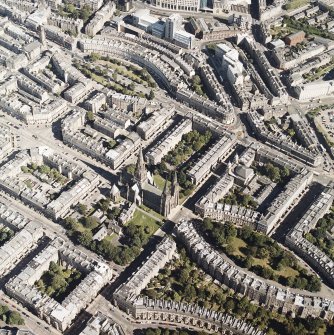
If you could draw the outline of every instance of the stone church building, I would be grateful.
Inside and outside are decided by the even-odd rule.
[[[172,209],[176,207],[179,203],[179,186],[176,171],[173,175],[170,187],[167,178],[162,192],[155,184],[151,173],[147,170],[143,155],[142,149],[140,148],[133,178],[128,187],[127,197],[129,201],[136,202],[138,205],[143,204],[164,216],[168,216]]]

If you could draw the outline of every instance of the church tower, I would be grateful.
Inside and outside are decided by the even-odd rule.
[[[137,161],[134,175],[134,179],[138,184],[140,187],[146,182],[147,178],[147,172],[143,155],[142,148],[140,147]]]
[[[166,179],[163,191],[161,197],[160,210],[160,214],[167,217],[171,210],[171,194],[168,185],[168,179]]]
[[[177,178],[177,173],[175,170],[173,177],[171,188],[171,194],[173,202],[172,204],[172,208],[176,207],[179,203],[179,186]]]

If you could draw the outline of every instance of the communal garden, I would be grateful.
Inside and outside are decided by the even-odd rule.
[[[316,275],[309,273],[292,253],[286,250],[271,238],[248,227],[236,228],[233,224],[212,222],[210,219],[204,219],[203,224],[201,227],[206,238],[210,240],[217,249],[222,251],[238,265],[266,279],[272,280],[286,286],[315,292],[319,291],[321,287],[320,279]]]
[[[83,276],[81,272],[74,268],[70,267],[66,268],[52,261],[49,266],[48,270],[44,272],[40,279],[36,281],[35,286],[42,292],[46,294],[60,303],[64,300],[64,299],[81,281]]]
[[[332,207],[331,211],[318,221],[316,227],[309,232],[305,234],[305,238],[313,244],[315,245],[332,259],[334,260],[334,235],[333,231],[334,225],[334,208]]]
[[[237,318],[247,321],[270,335],[278,335],[287,334],[291,335],[312,334],[331,334],[332,327],[319,318],[312,318],[302,319],[288,315],[284,316],[257,305],[251,302],[245,297],[234,294],[231,290],[225,289],[213,281],[212,277],[206,274],[201,270],[189,259],[185,250],[180,248],[177,259],[170,261],[148,285],[141,293],[153,299],[164,299],[179,302],[193,303],[206,308],[220,312],[232,314]],[[164,335],[163,330],[160,334]]]

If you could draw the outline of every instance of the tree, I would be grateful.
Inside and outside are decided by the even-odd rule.
[[[73,231],[78,230],[79,224],[77,220],[71,217],[67,217],[65,220],[65,222],[66,228],[70,230],[71,231]]]
[[[232,311],[235,307],[235,305],[234,300],[230,298],[231,299],[229,299],[224,303],[224,307],[227,312],[228,312]]]
[[[28,167],[26,166],[22,166],[21,169],[23,173],[29,173],[30,171]]]
[[[23,182],[25,183],[25,185],[30,189],[32,189],[33,186],[31,180],[27,180]]]
[[[10,325],[24,325],[24,320],[18,312],[14,311],[10,311],[8,314],[7,323]]]
[[[280,174],[280,170],[279,168],[274,166],[273,164],[269,163],[265,165],[265,170],[267,175],[271,180],[275,182],[279,182],[281,178]]]
[[[259,248],[258,248],[256,256],[257,258],[264,259],[268,257],[269,256],[269,252],[268,252],[267,248],[263,247]]]
[[[320,291],[321,287],[321,282],[319,278],[317,276],[313,275],[309,278],[309,279],[307,287],[310,291],[316,292]]]
[[[142,68],[139,72],[140,77],[142,77],[145,81],[148,77],[149,79],[149,74],[146,68]]]
[[[107,143],[106,141],[106,146],[109,150],[115,147],[117,143],[114,139],[110,139]]]
[[[135,164],[131,164],[127,166],[126,169],[125,169],[128,174],[133,175],[134,175],[136,167]]]
[[[108,212],[107,217],[110,219],[117,219],[121,213],[121,209],[119,207],[116,207],[112,208],[112,210]]]
[[[213,228],[213,224],[210,218],[204,218],[203,221],[203,229],[206,231],[211,231]]]
[[[276,334],[275,330],[272,329],[274,328],[269,328],[267,332],[267,335],[277,335],[277,332]]]
[[[232,244],[228,244],[225,248],[225,252],[229,255],[233,254],[236,250],[236,247],[233,245]]]
[[[242,227],[239,231],[240,238],[241,238],[246,241],[252,236],[253,231],[249,226],[246,226]]]
[[[9,310],[9,308],[5,305],[0,305],[0,315],[6,314]]]
[[[95,62],[96,61],[101,59],[101,56],[97,53],[91,53],[90,57],[91,61]]]
[[[60,274],[62,273],[62,269],[61,268],[58,264],[53,261],[51,261],[49,267],[49,271],[53,273],[54,274]]]
[[[97,251],[102,254],[105,258],[109,260],[113,260],[115,256],[116,252],[116,248],[113,246],[109,240],[104,239],[98,243],[97,247]]]
[[[39,279],[35,284],[35,285],[40,291],[44,293],[45,291],[45,285],[43,281],[44,280]],[[0,314],[1,316],[1,312]]]
[[[187,285],[186,286],[184,292],[185,297],[187,301],[189,301],[193,300],[196,296],[197,293],[195,287],[193,285],[189,284]]]
[[[201,85],[201,79],[198,75],[194,75],[196,76],[193,76],[192,81],[193,85]]]
[[[45,174],[49,174],[51,170],[49,166],[45,165],[42,165],[37,169],[41,172],[39,173]]]
[[[160,333],[157,333],[157,330],[149,329],[148,328],[145,332],[145,335],[158,335],[159,334],[160,335],[161,334],[161,330]]]
[[[87,205],[80,203],[78,205],[78,211],[81,215],[86,216],[87,212]]]
[[[30,167],[32,170],[36,170],[38,167],[36,163],[31,163]]]
[[[92,111],[88,111],[86,114],[86,117],[87,121],[92,122],[94,121],[95,117],[94,113]]]
[[[268,267],[264,266],[262,269],[261,273],[262,277],[264,277],[266,279],[270,279],[272,278],[274,273],[273,274],[273,270],[272,270]]]
[[[99,224],[99,220],[94,216],[87,216],[89,217],[85,217],[83,222],[85,227],[89,229],[93,229],[97,227]]]
[[[57,291],[67,286],[67,283],[64,277],[60,274],[55,274],[52,279],[51,284],[51,286],[54,291]]]
[[[79,232],[78,235],[78,242],[84,246],[88,247],[90,246],[92,242],[92,238],[93,236],[91,231],[85,231],[83,232]]]
[[[74,5],[69,3],[70,4],[66,4],[65,8],[66,12],[73,14],[77,11],[76,7]]]
[[[286,165],[281,171],[281,173],[282,177],[286,177],[290,176],[290,171],[288,167],[287,169]]]
[[[183,268],[180,272],[179,274],[179,278],[180,282],[184,283],[188,283],[187,282],[189,278],[191,269],[189,268]]]
[[[306,318],[306,327],[310,332],[314,332],[319,329],[323,327],[324,323],[324,321],[322,319],[318,318],[314,318],[310,316]]]
[[[250,256],[248,256],[245,258],[244,265],[247,269],[250,269],[252,266],[254,262],[253,258]]]
[[[110,203],[110,199],[101,199],[98,204],[99,208],[105,213],[109,208]]]

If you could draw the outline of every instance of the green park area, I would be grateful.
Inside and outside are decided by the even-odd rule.
[[[284,9],[289,11],[292,10],[302,7],[310,3],[310,1],[308,0],[289,0],[283,7]]]
[[[242,193],[239,188],[235,188],[229,192],[225,197],[219,200],[220,203],[223,203],[233,205],[239,205],[248,208],[252,209],[256,209],[258,206],[257,202],[255,201],[251,195]]]
[[[185,162],[196,152],[202,149],[206,145],[208,144],[212,136],[212,132],[206,131],[205,133],[201,133],[196,130],[194,130],[187,133],[182,136],[182,140],[177,144],[175,148],[168,152],[166,156],[165,156],[162,161],[176,167]]]
[[[281,168],[272,164],[273,163],[265,163],[267,164],[253,166],[253,167],[256,171],[256,172],[269,178],[272,182],[277,183],[286,183],[290,177],[291,176],[290,171],[287,167]]]
[[[334,34],[325,29],[319,28],[315,26],[312,26],[307,23],[307,21],[298,20],[292,17],[286,16],[284,16],[283,23],[287,27],[292,29],[296,31],[304,31],[306,35],[314,35],[329,39],[334,40]]]
[[[122,229],[123,234],[119,241],[121,245],[115,245],[113,242],[114,239],[107,236],[101,240],[93,240],[94,231],[101,227],[101,223],[94,215],[90,215],[90,211],[84,206],[79,204],[79,211],[83,216],[79,219],[75,219],[71,217],[67,217],[64,223],[67,230],[67,234],[73,242],[81,245],[101,255],[107,260],[113,261],[120,265],[124,265],[128,264],[136,258],[140,253],[142,248],[159,227],[159,221],[160,217],[154,212],[149,212],[145,213],[145,209],[142,210],[136,209],[133,217]],[[98,202],[97,207],[103,211],[109,219],[117,219],[122,211],[117,207],[109,208],[110,199],[103,199]]]
[[[81,19],[86,23],[91,15],[92,15],[92,11],[88,5],[85,5],[80,9],[74,6],[73,4],[69,3],[65,3],[65,5],[63,6],[58,6],[58,15],[74,19]]]
[[[125,77],[138,84],[141,84],[147,87],[155,88],[157,85],[152,77],[145,68],[140,68],[132,64],[113,58],[100,56],[96,54],[91,54],[91,61],[97,61],[97,63],[105,66],[109,69],[113,69],[117,76],[117,73]]]
[[[209,219],[204,218],[202,228],[205,235],[217,248],[223,252],[239,266],[245,268],[261,277],[275,281],[285,286],[316,292],[320,290],[321,286],[321,282],[317,276],[309,273],[292,253],[286,250],[271,238],[261,233],[255,232],[250,227],[237,228],[233,225],[228,223],[221,223],[213,222]]]
[[[332,61],[329,63],[314,69],[307,73],[303,75],[304,79],[306,79],[307,82],[312,82],[321,78],[325,75],[327,74],[334,69],[334,61]]]
[[[166,179],[162,177],[162,176],[158,174],[154,174],[153,177],[156,187],[157,187],[161,190],[163,190],[165,185]],[[168,187],[170,187],[171,183],[169,180],[167,183]]]
[[[311,243],[315,245],[326,254],[334,261],[334,239],[332,231],[334,227],[334,207],[332,207],[330,212],[318,221],[316,227],[309,232],[305,234],[306,239],[310,241]]]
[[[168,263],[159,273],[156,277],[151,280],[146,289],[142,291],[142,295],[147,296],[153,299],[162,299],[196,304],[203,307],[220,312],[231,314],[238,318],[248,322],[262,330],[267,334],[272,335],[278,335],[287,334],[291,335],[314,334],[330,334],[332,328],[319,318],[311,318],[303,319],[296,317],[284,316],[257,305],[251,302],[245,297],[235,294],[231,290],[225,289],[221,286],[215,283],[212,278],[197,267],[188,257],[184,249],[181,249],[178,254],[179,257]]]
[[[137,226],[145,228],[145,232],[150,235],[154,234],[159,228],[159,226],[157,222],[153,217],[148,214],[147,214],[140,210],[136,209],[133,217],[129,222],[128,224]],[[153,215],[156,213],[152,214]]]
[[[197,94],[202,96],[206,96],[204,89],[204,88],[203,84],[199,75],[196,75],[191,78],[191,86],[192,88]]]
[[[163,189],[164,183],[164,177],[173,174],[176,169],[177,173],[177,176],[180,187],[180,201],[181,201],[192,193],[194,186],[188,178],[186,174],[186,171],[189,167],[191,163],[190,158],[201,150],[207,145],[208,145],[212,137],[212,133],[208,131],[201,133],[196,130],[193,130],[183,135],[181,141],[171,150],[164,156],[160,164],[155,167],[154,175],[154,179],[159,189]]]
[[[97,53],[93,53],[89,56],[90,63],[74,61],[73,65],[87,77],[93,80],[107,88],[111,89],[119,93],[134,96],[145,98],[152,100],[154,97],[154,93],[152,89],[156,87],[156,83],[154,80],[145,68],[140,68],[126,62],[109,57],[102,56]],[[150,92],[145,95],[137,85],[142,85],[147,88],[151,88]],[[131,82],[124,83],[124,78]]]
[[[73,268],[66,268],[54,262],[51,262],[48,271],[45,271],[42,276],[35,284],[38,289],[52,298],[61,303],[64,299],[80,282],[82,278],[82,274],[77,270]]]
[[[60,183],[61,185],[65,185],[68,181],[69,180],[56,169],[55,168],[51,168],[47,165],[38,165],[34,163],[33,163],[26,166],[22,166],[21,169],[23,173],[28,173],[33,174],[36,172],[38,172],[45,175],[49,178],[56,182]]]

